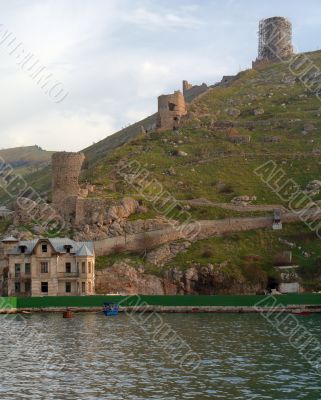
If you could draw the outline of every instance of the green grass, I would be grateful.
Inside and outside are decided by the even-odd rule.
[[[11,218],[7,218],[3,220],[0,220],[0,235],[1,235],[5,234],[7,230],[12,223],[12,219]]]

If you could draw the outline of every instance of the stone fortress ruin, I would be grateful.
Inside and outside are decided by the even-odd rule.
[[[292,43],[292,25],[290,21],[283,17],[276,16],[270,18],[264,19],[259,22],[258,42],[258,55],[256,60],[252,62],[252,68],[257,69],[274,62],[282,61],[288,59],[294,54]],[[187,113],[187,109],[186,102],[190,102],[212,88],[228,86],[238,77],[233,75],[227,75],[222,77],[222,81],[211,86],[204,83],[201,85],[192,85],[187,80],[183,80],[183,93],[179,91],[166,95],[162,95],[158,97],[158,108],[156,126],[156,131],[170,130],[174,130],[178,129],[181,120]]]
[[[258,57],[252,64],[252,68],[258,68],[267,65],[268,63],[280,61],[287,59],[293,55],[292,36],[292,25],[290,21],[283,17],[272,17],[270,18],[261,20],[259,23],[258,42]]]
[[[209,89],[209,86],[203,82],[202,85],[194,85],[190,84],[187,80],[183,80],[183,93],[184,97],[187,102],[191,101],[196,97],[205,92]]]
[[[85,157],[84,153],[60,152],[52,154],[52,202],[54,207],[59,213],[65,222],[75,225],[83,224],[87,222],[91,222],[93,218],[99,219],[99,213],[106,205],[106,201],[99,199],[91,198],[87,198],[88,194],[94,190],[93,185],[86,185],[86,188],[81,188],[79,184],[79,178]],[[93,216],[97,213],[97,217]]]
[[[185,100],[183,95],[181,91],[176,91],[172,94],[166,95],[162,95],[158,97],[158,112],[157,116],[156,129],[158,130],[177,129],[179,125],[182,116],[187,115],[187,110]]]
[[[78,180],[85,157],[83,153],[58,152],[53,154],[52,159],[52,200],[54,204],[58,206],[63,204],[69,199],[73,197],[78,197],[80,190]]]

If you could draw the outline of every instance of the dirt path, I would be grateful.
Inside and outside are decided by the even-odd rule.
[[[285,214],[288,210],[284,206],[275,204],[276,205],[254,205],[250,204],[246,206],[230,204],[231,203],[216,203],[204,198],[198,198],[200,199],[185,200],[180,202],[197,206],[216,207],[240,212],[244,212],[267,211],[272,211],[276,209],[281,209]]]

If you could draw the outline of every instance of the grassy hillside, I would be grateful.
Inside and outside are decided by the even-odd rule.
[[[178,131],[172,131],[142,135],[131,142],[119,148],[103,159],[93,168],[89,170],[92,179],[107,186],[112,182],[116,183],[117,194],[131,194],[134,190],[117,177],[117,165],[121,162],[136,160],[147,168],[153,178],[157,179],[175,197],[183,200],[203,197],[215,202],[228,202],[236,195],[256,195],[258,204],[279,204],[281,200],[255,175],[254,170],[268,160],[273,160],[284,170],[288,177],[294,179],[303,190],[308,182],[321,178],[319,157],[321,150],[321,104],[314,94],[309,93],[301,83],[296,81],[285,64],[274,64],[261,71],[248,70],[243,72],[230,86],[213,88],[189,105],[189,115]],[[227,138],[228,129],[220,127],[223,124],[233,124],[240,135],[250,136],[250,143],[234,144]],[[317,66],[321,67],[321,52],[309,54]],[[240,115],[236,117],[230,115],[232,109],[237,109]],[[271,137],[278,137],[279,142],[266,142]],[[260,115],[253,115],[256,109],[261,109],[265,112]],[[186,152],[186,156],[179,157],[179,151]],[[169,173],[170,168],[174,168],[174,174]]]
[[[250,70],[242,72],[230,86],[213,88],[189,104],[189,113],[178,131],[156,132],[138,136],[130,142],[118,148],[87,171],[87,176],[93,181],[107,187],[104,195],[119,198],[125,194],[141,198],[149,209],[148,217],[157,215],[152,206],[138,194],[135,186],[129,185],[118,175],[119,165],[135,160],[149,172],[149,181],[156,180],[173,196],[182,202],[192,199],[204,198],[216,203],[230,203],[233,197],[243,195],[256,196],[255,205],[281,204],[288,207],[253,171],[264,163],[272,159],[283,170],[287,180],[291,178],[304,190],[307,184],[313,180],[321,180],[321,103],[314,94],[309,92],[302,83],[291,74],[286,64],[277,63],[258,71]],[[275,273],[272,268],[274,254],[290,249],[280,242],[280,238],[292,241],[296,244],[294,251],[294,262],[302,266],[300,273],[307,287],[320,288],[320,240],[302,224],[287,226],[282,232],[274,232],[268,229],[257,232],[249,232],[214,238],[195,243],[184,253],[177,256],[163,269],[170,267],[187,268],[196,262],[203,265],[228,261],[227,268],[231,274],[247,276],[254,273],[244,260],[249,255],[259,256],[261,261],[256,263],[257,271],[263,270],[271,278]],[[204,207],[193,205],[190,211],[194,218],[201,219],[225,218],[233,216],[267,214],[267,212],[245,213],[222,209],[218,206]],[[229,138],[228,133],[232,125],[239,135],[249,137],[250,142],[235,144]],[[307,55],[321,69],[321,51]],[[159,192],[159,184],[149,186],[149,192]],[[312,199],[318,202],[321,198],[319,193]],[[303,248],[308,254],[308,258],[302,255]],[[110,190],[113,185],[117,191]]]
[[[129,126],[112,135],[111,135],[99,142],[83,150],[86,156],[89,165],[91,165],[107,155],[111,154],[114,150],[136,138],[141,132],[141,127],[147,129],[156,123],[156,115],[158,114],[153,114],[145,119]]]
[[[24,147],[19,147],[7,149],[0,150],[0,157],[5,160],[6,163],[11,165],[18,172],[23,174],[27,174],[39,169],[43,167],[49,163],[53,152],[47,151],[42,149],[38,146],[28,146]]]
[[[1,159],[12,167],[16,175],[22,175],[32,187],[41,193],[46,192],[50,189],[51,174],[50,169],[51,156],[53,152],[44,150],[38,146],[27,146],[23,147],[20,147],[0,150],[0,155]],[[9,199],[4,192],[0,190],[0,204],[5,202]]]

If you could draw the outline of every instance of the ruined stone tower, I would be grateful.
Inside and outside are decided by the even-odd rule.
[[[78,183],[78,179],[80,174],[81,168],[85,158],[84,153],[57,152],[52,155],[52,200],[55,205],[61,205],[66,202],[67,199],[71,197],[77,197],[79,193],[80,188]]]
[[[291,57],[293,53],[292,38],[292,25],[290,21],[282,17],[273,17],[267,19],[261,20],[259,24],[259,30],[258,57],[253,63],[253,68],[272,62],[282,61]]]
[[[174,129],[178,128],[181,117],[187,114],[187,111],[185,101],[183,94],[179,91],[175,91],[173,94],[167,95],[162,95],[158,97],[158,107],[157,124],[156,126],[158,130]]]
[[[191,89],[192,89],[193,85],[188,82],[187,80],[183,80],[182,84],[183,86],[183,94],[185,98],[185,94]]]

